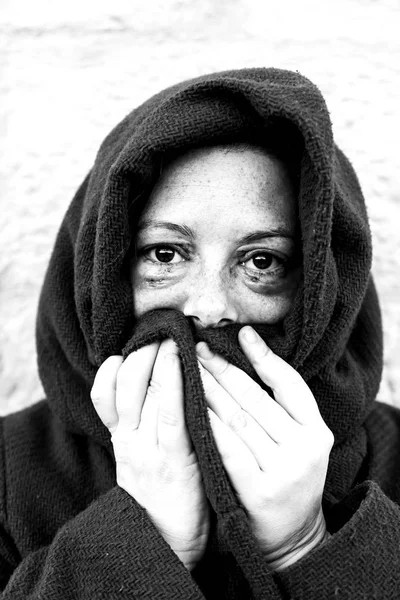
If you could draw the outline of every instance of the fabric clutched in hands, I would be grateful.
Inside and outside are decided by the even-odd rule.
[[[187,422],[203,474],[207,493],[215,512],[227,518],[222,534],[231,538],[229,546],[246,573],[246,560],[258,555],[256,547],[239,546],[245,535],[250,545],[245,515],[237,505],[225,477],[205,416],[205,405],[198,373],[194,365],[194,342],[189,323],[179,313],[154,313],[135,323],[129,270],[136,220],[158,175],[162,158],[171,153],[180,153],[189,148],[246,141],[269,147],[271,136],[282,141],[289,153],[295,146],[299,150],[298,216],[301,234],[303,277],[290,315],[278,326],[257,325],[257,330],[271,348],[301,373],[316,397],[322,416],[335,436],[325,492],[326,500],[340,500],[361,476],[368,445],[363,425],[378,391],[382,365],[382,344],[379,306],[371,276],[371,241],[364,200],[351,164],[334,144],[329,114],[318,88],[299,74],[275,69],[250,69],[200,77],[165,90],[128,115],[104,140],[92,170],[77,192],[60,229],[40,299],[37,333],[39,369],[45,392],[55,414],[69,430],[90,436],[110,448],[109,434],[98,419],[90,400],[90,391],[97,368],[108,357],[164,337],[173,337],[180,349],[183,366]],[[205,333],[211,348],[238,366],[245,365],[236,340],[237,326]]]
[[[271,585],[261,550],[251,531],[250,524],[229,482],[213,438],[194,344],[201,339],[207,341],[211,348],[229,358],[231,362],[248,373],[256,377],[253,369],[239,348],[237,341],[238,326],[229,326],[225,328],[204,330],[201,334],[196,334],[188,319],[178,311],[165,309],[148,312],[140,321],[134,334],[122,351],[125,358],[132,352],[147,344],[171,337],[179,347],[184,382],[185,410],[187,424],[202,474],[204,488],[214,514],[215,524],[211,536],[212,540],[208,552],[208,561],[218,566],[219,578],[226,580],[229,576],[229,571],[223,574],[224,566],[221,556],[229,550],[237,561],[251,588],[255,590],[265,590]]]

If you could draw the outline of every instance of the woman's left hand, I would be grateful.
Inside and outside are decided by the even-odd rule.
[[[273,569],[281,569],[295,562],[324,540],[328,536],[321,504],[330,453],[334,440],[333,435],[322,419],[312,392],[298,373],[283,360],[273,353],[251,327],[247,326],[238,332],[241,347],[262,381],[273,390],[274,399],[244,372],[230,364],[220,356],[213,354],[204,342],[198,343],[197,348],[213,433],[226,470],[233,486],[252,523],[254,533],[263,549],[267,560]]]

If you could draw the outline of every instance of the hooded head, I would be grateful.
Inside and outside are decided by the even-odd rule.
[[[107,445],[110,438],[91,406],[90,391],[97,368],[107,357],[167,335],[190,345],[194,339],[182,334],[187,322],[178,312],[144,314],[148,308],[179,309],[194,322],[197,315],[175,304],[141,305],[134,253],[138,240],[138,227],[149,206],[154,206],[162,166],[170,162],[169,175],[182,158],[186,163],[201,153],[208,157],[219,148],[242,143],[273,150],[294,176],[297,251],[296,280],[291,290],[289,303],[278,319],[269,319],[261,298],[249,300],[249,311],[223,316],[218,328],[199,329],[212,348],[247,370],[235,340],[240,323],[251,321],[273,350],[300,372],[316,396],[322,415],[336,437],[327,483],[330,493],[340,496],[354,483],[367,450],[363,424],[378,390],[381,375],[382,347],[379,307],[370,274],[371,242],[363,196],[351,165],[333,142],[331,124],[325,102],[318,89],[300,74],[273,69],[252,69],[212,74],[174,86],[158,94],[127,116],[109,135],[100,148],[94,166],[76,194],[61,226],[42,290],[37,325],[39,371],[47,397],[56,415],[70,430],[90,436]],[[187,423],[194,437],[196,428]]]

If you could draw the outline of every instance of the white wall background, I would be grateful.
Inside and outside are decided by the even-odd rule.
[[[207,72],[249,66],[273,66],[299,70],[320,86],[330,108],[337,142],[352,160],[367,198],[375,242],[374,270],[384,313],[385,341],[385,374],[379,398],[400,406],[400,63],[400,4],[398,0],[144,0],[70,0],[64,2],[49,0],[0,0],[0,183],[0,413],[16,410],[42,397],[36,373],[34,326],[38,295],[56,231],[73,194],[90,167],[101,140],[122,117],[151,94],[172,83]]]

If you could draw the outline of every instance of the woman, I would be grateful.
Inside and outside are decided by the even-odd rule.
[[[3,598],[398,598],[399,590],[400,499],[398,411],[375,402],[381,374],[382,352],[379,307],[370,274],[371,242],[363,198],[351,165],[333,143],[328,113],[318,89],[299,74],[276,70],[254,69],[206,76],[165,90],[128,116],[104,141],[92,170],[74,198],[59,233],[42,292],[37,325],[39,368],[48,401],[3,419],[3,455],[1,581]]]

